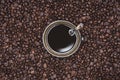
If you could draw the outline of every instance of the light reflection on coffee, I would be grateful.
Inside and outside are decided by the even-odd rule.
[[[60,49],[57,51],[62,53],[63,52],[69,51],[74,45],[75,44],[71,44],[66,47]]]

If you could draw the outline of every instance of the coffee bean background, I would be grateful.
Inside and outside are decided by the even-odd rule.
[[[0,80],[120,80],[120,0],[0,0]],[[54,57],[47,52],[44,47],[42,41],[42,36],[43,32],[47,25],[56,20],[66,20],[71,22],[76,25],[80,23],[84,24],[83,30],[80,30],[82,36],[88,40],[83,42],[77,52],[71,56],[66,58],[58,58]]]

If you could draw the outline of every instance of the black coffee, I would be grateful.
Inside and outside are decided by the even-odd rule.
[[[69,33],[70,28],[66,26],[61,24],[61,25],[56,26],[49,32],[48,37],[48,42],[51,48],[56,51],[62,53],[70,50],[74,45],[76,41],[76,36],[74,35],[75,36],[70,36]]]

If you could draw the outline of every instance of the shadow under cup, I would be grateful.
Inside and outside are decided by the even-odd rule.
[[[76,26],[74,25],[70,22],[62,20],[58,20],[56,21],[55,21],[48,25],[43,34],[43,43],[45,48],[48,52],[54,56],[59,57],[67,57],[71,55],[77,51],[80,45],[81,41],[81,35],[79,31],[77,31],[79,30],[75,31],[75,35],[71,36],[69,33],[70,28],[71,29],[75,29]]]

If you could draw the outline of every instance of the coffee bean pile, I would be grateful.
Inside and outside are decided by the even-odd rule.
[[[0,80],[120,80],[120,0],[0,0]],[[47,52],[44,47],[42,41],[42,36],[43,32],[47,25],[56,20],[66,20],[71,22],[77,26],[80,22],[84,24],[83,30],[80,30],[82,36],[86,38],[88,41],[83,41],[80,47],[76,53],[69,57],[65,58],[58,58],[54,57]]]

